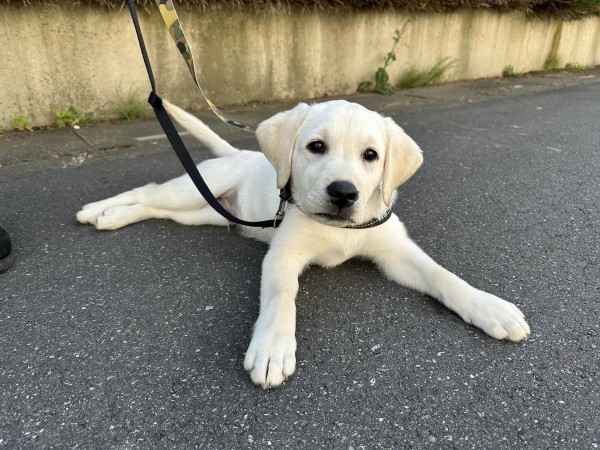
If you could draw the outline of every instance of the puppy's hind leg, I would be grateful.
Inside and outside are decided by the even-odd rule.
[[[106,199],[84,205],[80,211],[75,215],[79,223],[86,224],[96,224],[97,218],[103,214],[106,209],[122,206],[131,205],[135,204],[137,199],[136,192],[142,189],[147,189],[153,185],[151,184],[129,191],[128,191]]]
[[[134,223],[149,219],[169,219],[185,225],[228,225],[230,222],[218,213],[209,205],[203,207],[198,209],[188,210],[177,210],[161,209],[141,204],[135,204],[110,207],[97,217],[95,226],[99,230],[114,230],[128,225]]]
[[[123,193],[107,199],[85,205],[77,214],[77,220],[81,223],[88,223],[96,225],[98,229],[117,229],[132,223],[152,218],[169,218],[181,223],[198,224],[224,224],[203,210],[207,204],[187,174],[161,184],[152,183]],[[236,179],[230,175],[235,172],[227,162],[225,157],[202,162],[198,167],[202,172],[206,182],[213,193],[218,198],[227,195],[235,190]]]

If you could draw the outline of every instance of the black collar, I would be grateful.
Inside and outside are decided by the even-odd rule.
[[[363,223],[358,225],[354,225],[343,227],[349,229],[363,229],[375,227],[384,223],[390,218],[393,212],[391,208],[386,211],[386,213],[380,218],[374,217]]]
[[[288,182],[280,192],[280,205],[275,217],[275,221],[282,220],[285,214],[285,209],[286,203],[294,204],[295,203],[292,197],[291,190],[291,179]],[[361,224],[345,226],[344,229],[365,229],[375,227],[384,223],[390,218],[393,212],[390,207],[381,218],[374,217]]]

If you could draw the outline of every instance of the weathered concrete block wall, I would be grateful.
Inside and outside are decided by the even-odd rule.
[[[272,15],[223,10],[202,13],[182,10],[180,15],[201,70],[203,84],[212,99],[220,106],[260,101],[305,99],[354,93],[359,82],[370,78],[390,48],[393,34],[408,18],[406,14],[387,12],[295,12]],[[52,124],[55,108],[65,109],[72,104],[82,111],[110,110],[119,86],[126,91],[133,84],[146,96],[148,83],[128,12],[60,3],[54,6],[8,7],[0,10],[0,38],[3,47],[0,68],[0,128],[9,128],[13,118],[20,114],[28,115],[34,125]],[[408,25],[397,49],[398,60],[390,67],[391,80],[395,81],[402,70],[414,65],[420,68],[430,67],[442,58],[451,57],[457,61],[444,78],[449,81],[499,76],[509,63],[518,72],[541,70],[553,49],[561,66],[572,61],[589,66],[600,64],[600,18],[594,17],[562,24],[559,45],[553,47],[553,41],[561,22],[529,18],[520,13],[463,11],[449,14],[420,14]],[[203,103],[156,10],[139,12],[161,94],[186,108],[204,108]]]

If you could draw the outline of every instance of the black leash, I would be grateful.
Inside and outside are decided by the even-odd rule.
[[[254,222],[245,221],[234,216],[224,208],[214,196],[205,182],[197,168],[193,160],[178,133],[162,103],[162,99],[156,94],[156,86],[151,66],[140,27],[134,3],[134,0],[127,0],[142,55],[152,89],[148,101],[152,107],[157,118],[177,156],[188,174],[201,194],[210,206],[217,212],[231,222],[245,226],[266,228],[279,226],[283,218],[285,206],[287,199],[283,199],[284,191],[282,191],[280,206],[274,219]]]

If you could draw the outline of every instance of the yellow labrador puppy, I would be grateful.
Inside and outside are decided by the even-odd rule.
[[[390,118],[385,118],[359,105],[343,101],[332,101],[313,105],[300,104],[261,123],[256,133],[262,152],[238,150],[220,138],[198,119],[175,106],[164,101],[168,113],[219,157],[202,162],[198,167],[211,190],[225,208],[238,217],[252,222],[272,218],[279,205],[279,189],[289,184],[293,200],[280,227],[276,229],[240,227],[245,235],[271,244],[263,262],[259,314],[243,365],[253,381],[265,388],[278,386],[296,370],[296,316],[295,299],[298,289],[298,277],[311,263],[331,268],[355,256],[368,257],[392,280],[433,296],[467,322],[481,329],[494,338],[520,341],[527,338],[530,331],[522,313],[516,306],[491,294],[478,290],[437,264],[410,240],[403,225],[395,214],[375,227],[359,228],[387,217],[394,200],[396,188],[414,174],[422,161],[422,154],[416,143]],[[99,230],[113,230],[148,218],[168,218],[187,225],[227,225],[228,221],[213,210],[199,194],[188,175],[160,184],[150,184],[101,201],[86,205],[77,214],[78,222],[94,224]]]

